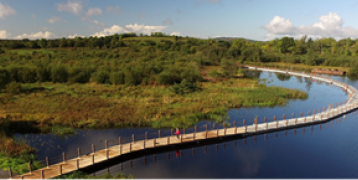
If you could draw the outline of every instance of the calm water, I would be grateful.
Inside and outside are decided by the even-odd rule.
[[[120,162],[113,166],[103,167],[95,172],[89,172],[99,175],[109,172],[114,175],[118,172],[133,175],[137,178],[358,178],[358,172],[356,168],[358,164],[357,122],[355,112],[344,118],[340,118],[324,124],[295,129],[273,133],[265,135],[234,140],[203,146],[199,144],[195,147],[194,154],[192,148],[179,150],[173,150],[159,154],[154,155],[138,156],[134,160]],[[278,119],[282,119],[284,114],[289,118],[293,112],[297,118],[300,112],[306,115],[315,109],[327,107],[329,103],[337,103],[342,102],[348,97],[341,89],[325,83],[313,82],[305,78],[287,77],[278,77],[273,73],[262,72],[256,75],[265,80],[268,86],[279,86],[298,89],[308,92],[310,97],[306,100],[292,100],[284,107],[263,108],[233,109],[228,112],[231,122],[236,120],[238,124],[242,124],[242,120],[246,119],[250,125],[255,116],[259,116],[259,121],[263,122],[263,118],[267,117],[270,122],[275,114]],[[16,135],[27,140],[29,144],[38,149],[38,157],[41,161],[48,155],[52,162],[61,161],[61,152],[66,152],[68,157],[74,157],[79,146],[84,154],[90,152],[90,144],[95,144],[98,149],[104,147],[104,140],[109,140],[109,144],[118,144],[118,136],[129,140],[132,133],[138,138],[143,138],[145,132],[149,132],[151,137],[155,137],[157,130],[149,128],[131,128],[129,129],[85,130],[78,130],[76,135],[63,138],[53,135],[40,135],[36,134]],[[358,81],[351,80],[346,77],[332,77],[332,78],[346,83],[358,88]],[[204,120],[197,126],[201,128],[209,122]],[[164,130],[163,134],[169,133],[169,130]]]

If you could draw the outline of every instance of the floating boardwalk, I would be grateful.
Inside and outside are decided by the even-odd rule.
[[[277,73],[282,73],[294,76],[299,76],[319,80],[344,88],[350,94],[346,102],[346,103],[329,106],[327,109],[323,108],[321,113],[320,108],[317,114],[314,110],[311,116],[309,112],[309,116],[303,117],[301,112],[300,118],[295,118],[293,113],[291,119],[285,119],[285,114],[282,119],[284,120],[276,121],[276,116],[273,122],[266,122],[266,117],[264,123],[258,124],[246,125],[245,119],[243,122],[243,126],[238,127],[234,121],[234,127],[227,128],[225,124],[223,129],[217,129],[209,130],[206,124],[206,130],[198,132],[196,127],[194,133],[184,134],[180,135],[179,139],[174,135],[172,131],[170,136],[162,137],[159,130],[158,138],[148,139],[148,134],[146,133],[144,140],[138,140],[136,142],[133,134],[131,143],[121,143],[121,138],[119,138],[119,145],[108,147],[108,141],[105,142],[105,149],[96,151],[94,145],[92,145],[92,153],[81,155],[81,150],[78,148],[78,157],[73,159],[66,159],[66,154],[63,154],[63,161],[60,163],[50,165],[48,159],[46,160],[47,164],[47,167],[24,174],[13,177],[10,169],[10,176],[14,179],[48,179],[57,177],[63,174],[67,174],[77,170],[89,167],[129,153],[141,151],[145,149],[161,147],[198,141],[202,140],[218,138],[227,136],[238,135],[246,136],[265,133],[284,129],[288,129],[317,123],[321,123],[342,115],[357,108],[358,106],[358,90],[353,87],[331,79],[302,73],[285,71],[267,68],[252,67],[248,67],[249,69]]]

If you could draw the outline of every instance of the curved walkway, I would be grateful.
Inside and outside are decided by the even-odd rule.
[[[321,112],[315,113],[309,116],[297,118],[285,119],[278,121],[270,122],[266,122],[259,124],[245,125],[238,127],[234,124],[234,127],[221,129],[208,130],[207,126],[205,131],[183,134],[178,140],[176,136],[170,136],[162,137],[159,134],[159,138],[151,139],[146,138],[142,140],[138,140],[134,141],[134,135],[132,143],[121,144],[121,141],[119,137],[119,145],[109,147],[106,144],[106,148],[101,150],[95,151],[93,146],[93,152],[82,156],[79,149],[77,158],[67,160],[64,153],[63,162],[51,165],[47,162],[47,167],[25,174],[12,177],[15,179],[47,179],[52,178],[78,170],[83,168],[87,168],[97,164],[105,162],[111,159],[117,158],[122,155],[140,151],[150,148],[164,147],[170,145],[175,145],[187,143],[192,143],[197,141],[224,137],[229,136],[240,135],[245,136],[255,134],[260,134],[285,129],[289,129],[330,120],[355,109],[358,107],[358,90],[353,87],[331,79],[318,76],[313,76],[309,74],[272,69],[268,68],[248,67],[249,69],[286,74],[310,78],[333,84],[340,87],[345,88],[350,95],[345,104],[334,107],[334,105]]]

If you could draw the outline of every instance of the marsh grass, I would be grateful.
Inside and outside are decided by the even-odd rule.
[[[307,93],[297,90],[278,87],[267,87],[266,85],[259,83],[257,79],[236,79],[231,79],[221,82],[201,82],[197,84],[203,90],[187,94],[179,95],[171,92],[168,86],[143,86],[145,85],[133,86],[115,85],[109,86],[94,83],[86,84],[71,84],[67,85],[63,84],[45,83],[25,84],[24,86],[28,88],[52,87],[39,91],[24,93],[10,97],[0,96],[6,103],[0,105],[2,115],[10,114],[14,121],[34,121],[43,126],[58,127],[56,126],[78,128],[96,128],[138,126],[151,126],[155,128],[166,127],[186,127],[191,126],[203,119],[213,120],[217,122],[225,121],[227,112],[230,108],[275,106],[276,105],[283,106],[290,99],[298,98],[303,99],[307,98]],[[72,131],[69,129],[64,128],[53,131],[61,134]]]

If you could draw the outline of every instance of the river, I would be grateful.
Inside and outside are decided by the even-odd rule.
[[[262,135],[248,137],[247,139],[237,139],[204,146],[199,144],[194,148],[172,150],[155,155],[137,156],[132,160],[122,161],[115,165],[104,167],[89,173],[99,175],[109,172],[113,174],[120,173],[130,174],[138,178],[358,178],[358,172],[355,168],[358,164],[358,153],[357,130],[358,124],[356,120],[358,116],[353,112],[346,117],[342,117],[323,124]],[[293,112],[296,118],[302,111],[305,116],[311,111],[326,107],[331,103],[336,104],[345,101],[348,95],[341,89],[326,83],[316,82],[303,78],[278,76],[274,73],[263,72],[255,73],[267,86],[279,86],[303,90],[310,94],[307,100],[291,100],[283,107],[248,108],[232,109],[228,112],[229,122],[236,121],[240,124],[244,118],[251,125],[255,116],[259,116],[259,122],[263,122],[263,118],[267,117],[270,122],[276,114],[278,120],[282,119],[284,114],[289,118]],[[16,138],[23,138],[32,146],[38,149],[37,156],[39,160],[44,160],[47,155],[52,163],[60,161],[62,152],[66,152],[69,157],[77,155],[77,148],[81,148],[83,154],[90,152],[91,144],[96,144],[96,148],[104,148],[104,140],[109,140],[109,145],[118,143],[118,137],[129,139],[132,134],[143,134],[147,132],[153,137],[158,129],[146,128],[128,128],[124,129],[86,130],[77,130],[77,134],[63,137],[52,135],[30,134],[22,135],[17,133]],[[358,88],[358,81],[346,77],[332,76],[334,79]],[[212,122],[204,120],[197,125],[201,127]],[[162,130],[166,133],[170,130]]]

